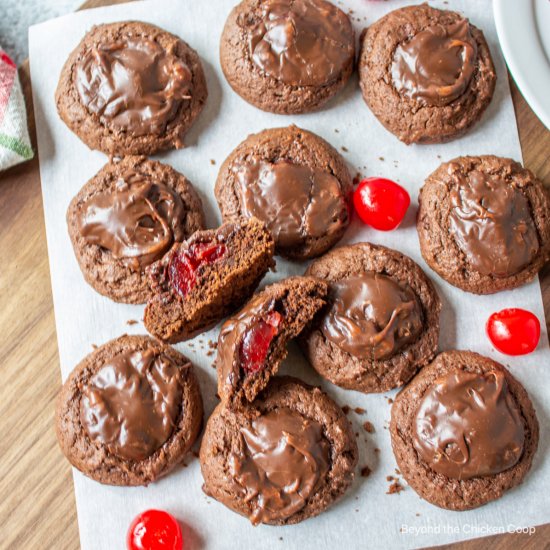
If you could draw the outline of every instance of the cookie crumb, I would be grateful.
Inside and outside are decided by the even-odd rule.
[[[380,156],[379,159],[380,161],[384,161],[386,159],[384,157]]]
[[[344,152],[348,152],[348,151],[347,147],[343,146],[341,146],[341,150]]]
[[[91,345],[94,350],[97,350],[98,349],[98,345],[93,343]]]
[[[349,406],[348,405],[344,405],[343,407],[342,405],[342,411],[343,411],[345,415],[349,414],[350,410],[351,410]]]
[[[128,319],[130,320],[127,320],[126,324],[132,326],[130,325],[134,325],[138,323],[138,321],[133,319]]]
[[[372,471],[369,466],[365,466],[361,468],[360,473],[361,477],[368,477],[371,473]]]
[[[210,159],[210,163],[211,165],[215,165],[216,163],[217,162],[213,159]]]
[[[365,413],[366,411],[365,409],[360,407],[356,407],[354,410],[355,413],[359,415],[361,415]]]
[[[365,421],[363,424],[363,428],[369,433],[374,433],[375,431],[374,425],[369,421]]]
[[[335,128],[335,130],[334,128],[335,133],[339,133],[339,130]]]
[[[386,494],[398,494],[405,489],[397,480],[390,484],[390,485]]]

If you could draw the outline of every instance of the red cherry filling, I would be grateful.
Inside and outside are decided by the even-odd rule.
[[[223,257],[227,250],[225,244],[214,242],[200,242],[191,244],[188,249],[179,252],[173,255],[168,266],[168,272],[170,283],[179,293],[184,298],[196,284],[196,272],[201,265],[207,264],[211,264]]]
[[[273,339],[277,334],[283,318],[281,314],[275,311],[271,311],[267,315],[265,319],[258,320],[245,334],[240,347],[240,364],[247,374],[257,373],[263,366],[271,343]]]
[[[127,546],[128,550],[183,550],[183,545],[182,532],[178,521],[170,514],[164,511],[151,509],[139,514],[133,521],[130,526],[127,536]]]

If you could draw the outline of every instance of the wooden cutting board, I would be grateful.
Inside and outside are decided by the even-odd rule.
[[[2,377],[0,395],[0,503],[0,549],[52,549],[59,550],[80,548],[71,470],[58,448],[54,431],[54,416],[55,398],[61,382],[48,263],[38,164],[36,156],[32,161],[0,174],[0,361]],[[525,164],[550,187],[550,134],[534,115],[513,84],[512,91]],[[536,535],[504,535],[448,546],[456,550],[508,549],[513,550],[550,548],[550,524],[537,529]],[[19,71],[27,104],[31,137],[35,151],[36,145],[28,62]],[[550,263],[540,276],[546,317],[550,321]],[[87,8],[120,3],[126,0],[89,0],[81,8]],[[399,495],[388,497],[388,506],[399,505]],[[518,523],[521,517],[521,507],[518,503]],[[78,305],[75,301],[75,311],[78,315]]]

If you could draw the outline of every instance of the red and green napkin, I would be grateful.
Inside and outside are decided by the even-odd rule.
[[[33,157],[33,152],[29,139],[25,106],[16,66],[9,56],[0,48],[0,170],[4,170],[10,167]]]

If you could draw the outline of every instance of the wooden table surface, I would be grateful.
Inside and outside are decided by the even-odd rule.
[[[2,376],[0,404],[0,473],[1,495],[0,502],[1,548],[13,550],[53,549],[59,550],[80,548],[71,469],[58,448],[54,431],[54,404],[61,380],[50,281],[37,156],[31,161],[0,174],[0,361]],[[512,86],[513,95],[525,164],[550,187],[550,134],[534,115],[516,88]],[[502,535],[449,546],[456,550],[519,549],[550,549],[550,524],[538,528],[534,535]],[[26,98],[33,145],[35,141],[28,63],[19,70]],[[550,263],[542,272],[541,281],[546,317],[550,321]],[[122,2],[125,0],[90,0],[82,7],[92,7]],[[521,517],[520,502],[517,513]]]

